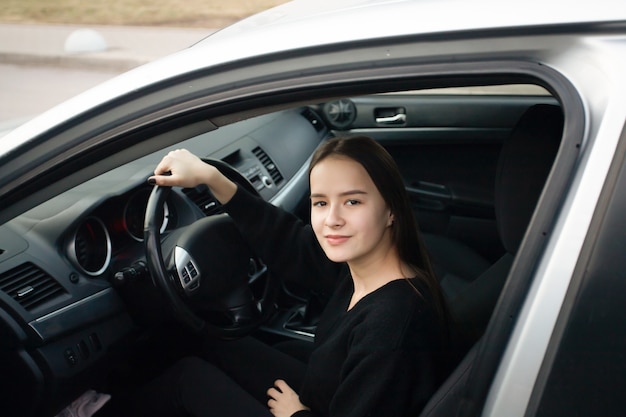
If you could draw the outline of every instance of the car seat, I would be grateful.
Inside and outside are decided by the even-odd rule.
[[[456,281],[455,292],[446,294],[453,322],[452,332],[455,345],[465,356],[424,408],[419,417],[454,416],[461,400],[462,388],[467,380],[476,352],[477,342],[486,328],[517,251],[520,246],[540,195],[550,171],[560,145],[563,128],[563,113],[557,105],[539,104],[531,107],[524,113],[505,142],[499,157],[495,187],[495,207],[498,232],[506,252],[500,259],[476,277]],[[445,258],[454,255],[455,243],[451,242],[448,248],[452,248],[451,253],[439,252],[433,254],[433,259],[445,271]],[[434,250],[445,251],[447,245],[441,244]],[[463,270],[457,264],[456,271]]]

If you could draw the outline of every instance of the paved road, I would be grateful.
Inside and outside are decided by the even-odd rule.
[[[199,29],[105,26],[90,27],[89,29],[98,33],[106,44],[106,50],[86,53],[77,53],[67,50],[68,39],[86,28],[75,25],[34,25],[0,24],[0,134],[9,127],[38,114],[85,90],[109,79],[120,73],[149,61],[185,48],[202,39],[216,29]]]
[[[88,89],[117,75],[120,71],[109,70],[66,68],[52,66],[30,65],[0,64],[0,124],[23,120],[36,115]]]

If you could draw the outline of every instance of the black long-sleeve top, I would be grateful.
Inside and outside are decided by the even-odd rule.
[[[272,271],[279,272],[282,279],[299,281],[318,289],[335,288],[316,329],[314,352],[310,357],[303,385],[295,388],[303,404],[309,407],[312,411],[300,411],[291,417],[320,416],[345,417],[406,417],[418,414],[438,384],[440,354],[442,350],[443,330],[437,317],[430,292],[419,279],[399,279],[391,282],[364,297],[348,311],[353,291],[353,283],[345,264],[338,264],[328,260],[318,243],[311,228],[292,215],[246,192],[240,187],[231,201],[224,206],[243,234]]]

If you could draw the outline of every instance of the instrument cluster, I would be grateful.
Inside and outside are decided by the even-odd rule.
[[[152,187],[143,186],[127,194],[109,199],[80,221],[71,234],[67,244],[67,253],[70,260],[80,271],[89,276],[96,277],[106,273],[115,257],[123,255],[125,249],[139,247],[143,240],[143,230],[146,207]],[[163,221],[160,231],[164,233],[176,227],[176,213],[166,201],[164,205]]]

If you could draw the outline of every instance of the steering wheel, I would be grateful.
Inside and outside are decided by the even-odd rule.
[[[164,204],[171,191],[171,187],[154,186],[147,204],[144,227],[144,241],[148,266],[154,285],[160,288],[173,309],[175,316],[194,331],[223,339],[234,339],[247,335],[260,326],[270,315],[274,309],[279,286],[272,274],[267,272],[249,247],[232,220],[227,214],[212,215],[199,220],[188,226],[171,232],[163,240],[160,231],[163,219]],[[203,161],[217,167],[220,172],[240,186],[257,195],[257,191],[248,180],[228,164],[218,160],[204,159]]]

